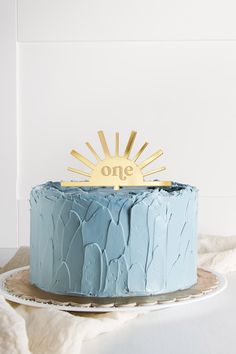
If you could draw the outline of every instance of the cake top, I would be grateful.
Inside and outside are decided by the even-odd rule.
[[[133,199],[133,201],[139,201],[145,198],[168,197],[175,197],[187,192],[197,191],[196,187],[181,183],[173,182],[171,186],[167,187],[130,187],[120,188],[119,193],[111,187],[62,187],[59,181],[50,181],[43,184],[33,187],[32,192],[36,198],[38,193],[39,195],[45,194],[45,198],[58,198],[59,196],[66,199],[77,199],[95,200],[116,200]]]

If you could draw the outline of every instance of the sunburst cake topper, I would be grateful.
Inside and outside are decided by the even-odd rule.
[[[75,150],[70,151],[72,156],[73,156],[85,165],[90,168],[91,172],[90,173],[70,167],[67,167],[69,171],[88,177],[89,181],[61,181],[61,186],[65,187],[78,186],[80,187],[85,186],[110,186],[117,190],[122,186],[171,186],[171,181],[145,181],[145,177],[158,172],[165,170],[164,165],[147,172],[141,172],[144,168],[162,155],[163,151],[160,149],[140,163],[137,162],[143,152],[146,148],[148,144],[146,141],[131,160],[129,157],[137,134],[138,133],[132,130],[123,155],[120,155],[119,147],[120,143],[119,133],[116,133],[115,140],[115,156],[111,154],[103,131],[98,131],[98,135],[101,143],[104,155],[102,160],[89,142],[85,143],[94,156],[97,162],[96,164],[93,163],[85,157]]]

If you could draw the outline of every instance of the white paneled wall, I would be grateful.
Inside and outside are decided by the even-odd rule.
[[[97,141],[96,130],[102,128],[110,135],[114,145],[114,133],[117,129],[121,131],[123,139],[127,139],[129,131],[133,128],[140,132],[140,143],[147,139],[151,142],[148,153],[162,146],[166,155],[160,160],[168,165],[168,171],[161,174],[167,178],[188,182],[198,186],[202,196],[227,196],[236,195],[236,184],[225,183],[225,179],[236,180],[236,171],[233,159],[235,140],[234,122],[236,118],[236,106],[234,100],[236,96],[236,44],[222,43],[184,42],[180,43],[160,42],[102,43],[88,43],[22,44],[20,52],[20,89],[22,137],[20,171],[21,180],[20,193],[22,200],[27,197],[31,186],[49,178],[54,179],[69,177],[66,167],[73,158],[69,159],[69,151],[73,146],[85,153],[89,153],[84,143],[88,140]]]
[[[19,26],[18,35],[20,41],[68,41],[89,40],[93,41],[100,40],[184,40],[209,39],[213,40],[224,39],[236,39],[235,13],[236,5],[234,0],[170,0],[166,1],[158,0],[83,0],[19,0]]]
[[[16,190],[17,166],[17,146],[16,107],[16,18],[15,14],[16,10],[14,0],[1,0],[0,3],[0,174],[1,192],[0,215],[0,247],[17,247],[18,243],[17,230],[17,213]]]
[[[19,244],[29,243],[29,193],[32,186],[50,180],[70,179],[78,177],[66,171],[67,165],[76,166],[76,161],[68,155],[72,147],[89,155],[84,143],[89,140],[99,149],[96,130],[104,129],[110,144],[114,144],[114,132],[119,130],[124,145],[132,128],[139,132],[135,146],[136,150],[145,140],[150,141],[149,154],[162,146],[166,154],[159,161],[167,166],[167,171],[160,174],[162,178],[171,179],[196,185],[200,191],[199,216],[199,231],[224,235],[236,233],[236,169],[235,165],[236,95],[236,24],[235,17],[236,3],[231,0],[220,1],[204,0],[197,1],[121,0],[84,1],[80,0],[17,0],[18,26],[17,32],[19,52],[18,59],[18,133],[19,141],[18,158]]]

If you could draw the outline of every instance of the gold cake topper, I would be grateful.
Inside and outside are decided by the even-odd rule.
[[[92,162],[75,150],[70,151],[72,156],[73,156],[85,165],[90,168],[91,172],[89,173],[72,167],[68,167],[69,171],[88,177],[88,181],[61,181],[61,187],[76,186],[82,187],[87,186],[110,186],[117,190],[122,186],[171,186],[171,181],[145,181],[145,177],[158,172],[165,170],[164,165],[147,172],[141,172],[144,168],[162,155],[163,151],[160,149],[140,163],[136,162],[146,148],[148,144],[146,141],[131,160],[129,157],[137,134],[138,133],[132,130],[123,155],[120,155],[119,146],[120,144],[119,139],[119,133],[116,133],[115,140],[115,156],[112,156],[106,141],[103,131],[98,131],[98,135],[101,143],[104,154],[104,159],[100,158],[99,156],[90,143],[86,142],[87,146],[94,156],[97,162],[97,164],[92,163]]]

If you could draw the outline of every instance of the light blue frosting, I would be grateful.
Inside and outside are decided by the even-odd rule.
[[[30,234],[30,281],[41,289],[54,293],[69,294],[79,294],[95,296],[115,296],[156,294],[170,292],[192,286],[197,281],[197,188],[187,185],[173,183],[172,187],[158,188],[123,188],[117,191],[107,187],[97,188],[61,187],[59,182],[47,182],[32,189],[30,196],[30,213],[31,217]]]

